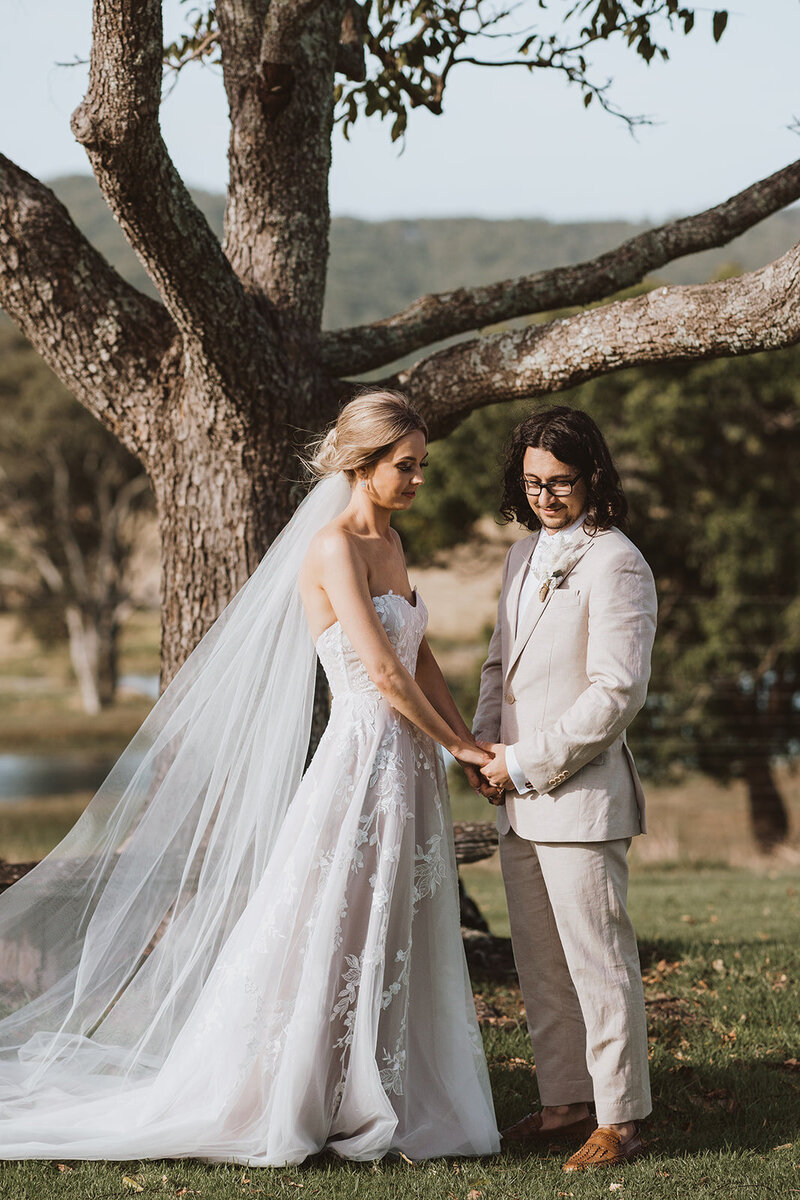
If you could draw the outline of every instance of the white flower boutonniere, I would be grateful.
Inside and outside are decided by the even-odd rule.
[[[546,600],[550,592],[556,590],[580,557],[581,547],[573,544],[565,538],[557,553],[553,556],[549,556],[534,565],[533,570],[534,577],[540,583],[539,598],[542,603]]]

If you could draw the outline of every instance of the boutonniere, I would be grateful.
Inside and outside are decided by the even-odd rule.
[[[546,600],[550,592],[556,590],[580,557],[581,548],[565,540],[560,550],[551,561],[536,564],[533,570],[534,576],[540,584],[539,598],[542,603]]]

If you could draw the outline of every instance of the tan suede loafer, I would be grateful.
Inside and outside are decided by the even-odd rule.
[[[501,1138],[507,1143],[531,1143],[544,1146],[566,1142],[582,1143],[597,1126],[594,1117],[587,1117],[563,1126],[546,1129],[542,1128],[543,1117],[541,1112],[535,1112],[527,1115],[510,1127],[501,1132]]]
[[[623,1142],[618,1131],[605,1127],[600,1127],[595,1130],[584,1144],[563,1166],[563,1171],[578,1171],[589,1170],[600,1167],[612,1167],[622,1165],[633,1161],[643,1153],[644,1145],[638,1130]]]

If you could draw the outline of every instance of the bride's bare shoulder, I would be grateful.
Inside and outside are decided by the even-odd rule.
[[[337,518],[317,532],[310,542],[300,575],[301,586],[315,582],[319,583],[328,570],[356,566],[361,563],[357,537]]]

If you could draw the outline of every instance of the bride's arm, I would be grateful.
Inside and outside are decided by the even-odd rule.
[[[431,704],[461,738],[474,745],[475,740],[469,728],[464,721],[451,693],[436,659],[426,639],[424,637],[419,648],[415,677],[416,681]]]
[[[475,745],[472,736],[460,720],[457,731],[436,709],[396,654],[375,609],[370,593],[366,567],[354,549],[350,536],[341,530],[327,529],[312,548],[312,572],[327,596],[337,619],[372,681],[381,694],[395,709],[443,746],[459,761],[480,766],[491,757]]]
[[[432,705],[439,712],[458,735],[471,744],[474,744],[474,736],[464,721],[446,682],[436,659],[426,639],[422,640],[418,656],[416,674],[416,680]],[[500,802],[501,793],[486,782],[478,770],[471,764],[462,762],[469,785],[477,792],[495,804]]]

